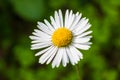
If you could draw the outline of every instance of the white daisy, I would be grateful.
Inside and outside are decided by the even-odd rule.
[[[59,67],[59,66],[61,62],[64,67],[70,62],[73,65],[77,64],[80,59],[83,59],[83,55],[82,54],[78,49],[84,50],[88,50],[90,47],[91,42],[89,42],[92,36],[87,36],[92,33],[92,31],[88,31],[91,25],[90,24],[86,18],[81,18],[82,14],[78,12],[75,15],[71,9],[71,11],[67,10],[66,9],[64,20],[63,17],[61,10],[57,11],[59,12],[55,11],[54,17],[50,16],[51,23],[49,23],[45,18],[44,23],[40,22],[39,21],[37,27],[40,29],[35,29],[32,36],[30,36],[30,39],[32,39],[32,44],[31,49],[43,49],[34,55],[37,56],[42,56],[39,59],[39,63],[44,64],[44,63],[49,64],[51,61],[53,69],[55,67]]]

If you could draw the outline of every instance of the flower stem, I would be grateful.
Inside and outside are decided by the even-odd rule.
[[[78,80],[82,80],[81,79],[80,73],[79,64],[76,64],[75,67],[77,72],[78,78]]]

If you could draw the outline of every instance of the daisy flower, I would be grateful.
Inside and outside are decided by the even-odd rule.
[[[49,64],[51,61],[53,69],[55,67],[59,67],[59,66],[62,62],[62,64],[64,67],[68,64],[66,63],[71,63],[73,65],[77,64],[82,58],[83,60],[83,54],[79,51],[82,50],[88,50],[90,47],[91,42],[89,42],[92,36],[87,36],[93,32],[88,30],[90,27],[91,26],[87,19],[84,17],[85,18],[80,17],[82,16],[82,14],[78,12],[75,15],[72,10],[66,10],[64,18],[61,10],[57,11],[55,11],[54,16],[55,17],[50,16],[50,18],[51,22],[48,22],[45,18],[44,22],[38,22],[38,26],[37,24],[38,29],[35,29],[32,36],[30,36],[31,41],[32,40],[31,44],[32,42],[31,48],[32,50],[37,49],[41,49],[37,54],[36,52],[35,56],[42,56],[39,59],[39,63],[44,64],[44,63]]]

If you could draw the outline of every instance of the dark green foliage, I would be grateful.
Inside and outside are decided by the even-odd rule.
[[[44,19],[45,18],[49,20],[49,16],[54,14],[54,10],[56,10],[60,9],[65,13],[66,8],[67,9],[71,9],[75,12],[78,11],[83,13],[83,17],[87,17],[92,25],[91,30],[94,32],[92,33],[93,37],[91,41],[93,43],[91,46],[90,50],[86,51],[80,51],[84,54],[84,59],[80,61],[78,65],[80,70],[81,80],[120,80],[120,0],[0,0],[0,80],[78,80],[78,76],[76,70],[75,72],[75,67],[70,64],[66,67],[65,68],[61,66],[58,68],[52,69],[51,64],[47,65],[44,64],[42,65],[38,63],[39,57],[35,57],[34,54],[38,51],[34,51],[30,50],[30,45],[31,45],[29,37],[34,29],[36,28],[37,22],[39,19],[42,23]]]

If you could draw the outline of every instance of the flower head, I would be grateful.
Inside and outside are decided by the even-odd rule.
[[[90,47],[91,42],[89,42],[92,36],[87,36],[92,33],[92,31],[88,31],[91,25],[90,24],[86,18],[81,18],[82,14],[78,12],[75,15],[71,9],[71,11],[67,10],[66,10],[64,19],[61,10],[57,11],[59,12],[55,11],[54,19],[51,15],[50,18],[51,22],[52,23],[48,22],[45,18],[44,23],[40,22],[39,21],[37,27],[40,29],[35,29],[32,36],[30,36],[30,39],[32,39],[32,44],[31,49],[43,49],[34,55],[37,56],[42,56],[39,59],[39,63],[44,64],[44,63],[49,64],[51,61],[52,63],[52,67],[59,67],[60,63],[62,63],[64,67],[70,62],[73,65],[77,64],[82,58],[83,60],[83,54],[79,51],[82,50],[88,50]],[[81,50],[78,50],[79,49]]]

